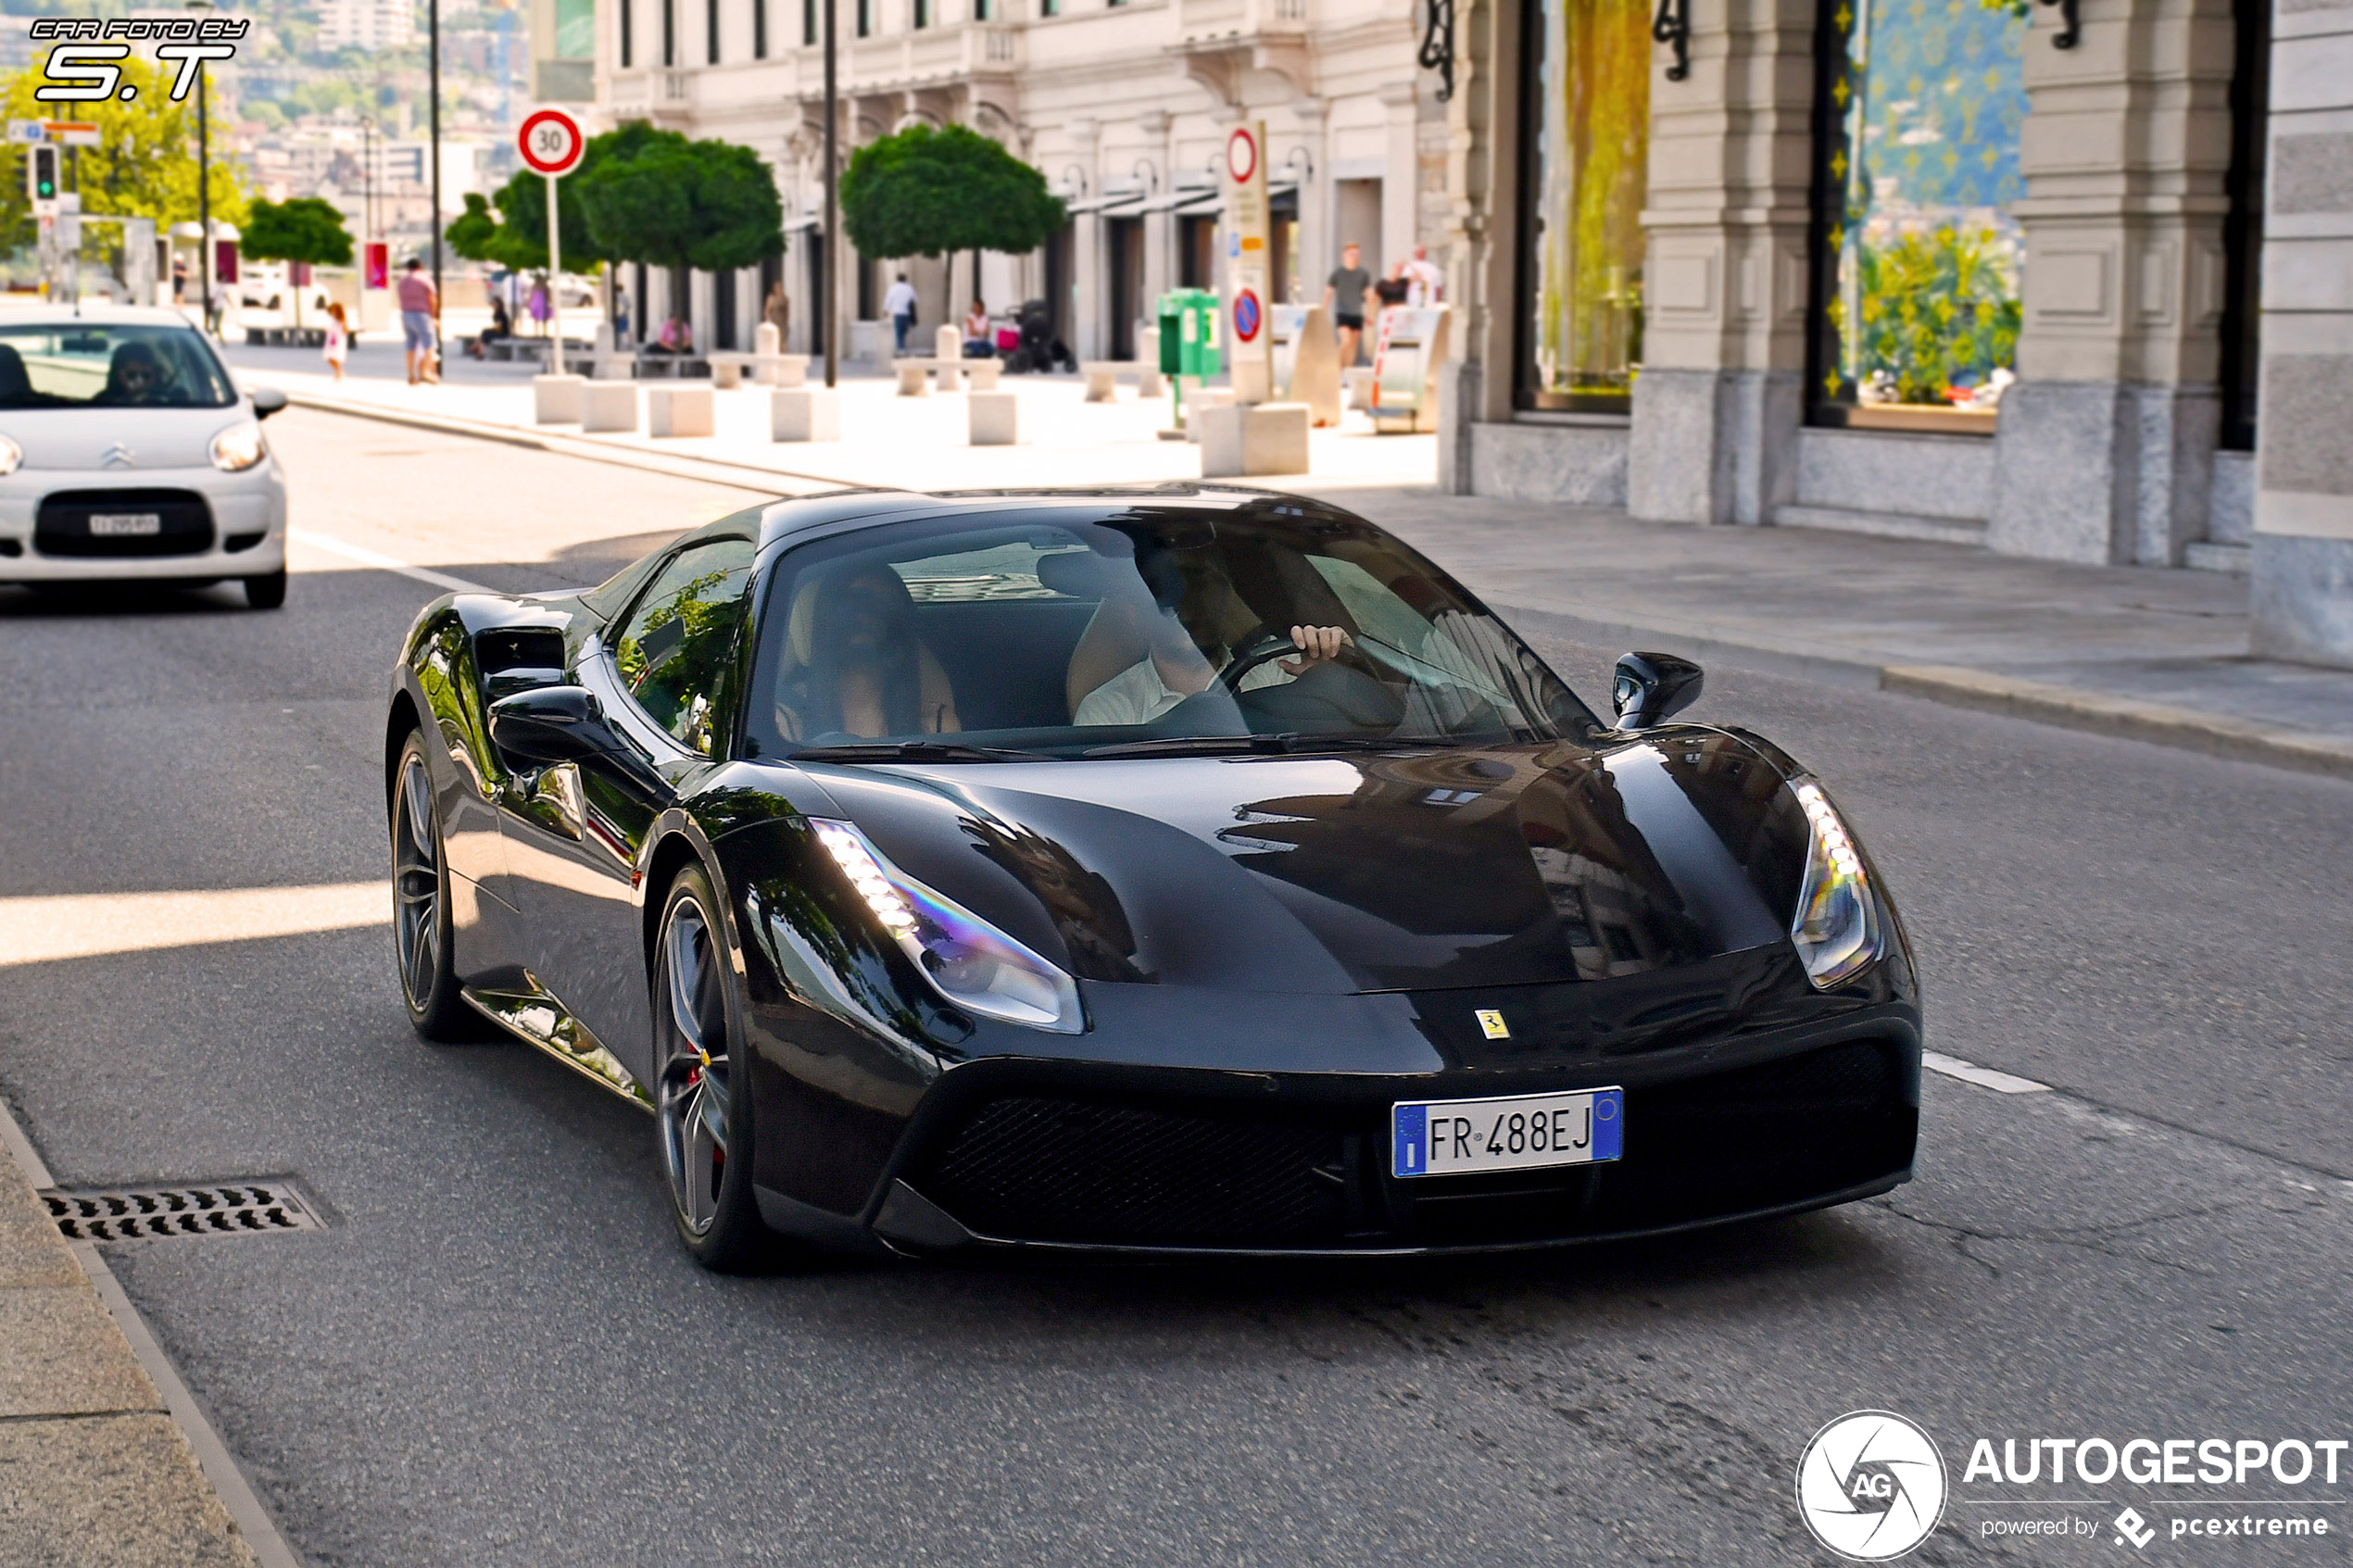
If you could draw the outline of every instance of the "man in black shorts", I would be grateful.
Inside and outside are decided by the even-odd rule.
[[[1372,282],[1369,273],[1361,267],[1361,248],[1353,242],[1343,246],[1341,266],[1330,273],[1323,304],[1331,311],[1338,335],[1340,361],[1343,368],[1356,366]]]

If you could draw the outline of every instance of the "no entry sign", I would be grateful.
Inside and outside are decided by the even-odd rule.
[[[551,179],[569,174],[579,163],[585,151],[585,136],[578,121],[570,113],[559,108],[542,108],[529,115],[521,125],[518,135],[520,156],[530,169]]]

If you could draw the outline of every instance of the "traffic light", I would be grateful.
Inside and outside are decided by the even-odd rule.
[[[44,143],[32,144],[29,149],[27,163],[28,192],[37,212],[54,211],[58,191],[58,150],[56,145]]]

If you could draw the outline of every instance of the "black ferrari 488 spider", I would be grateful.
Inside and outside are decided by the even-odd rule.
[[[1323,503],[1241,489],[1188,485],[1080,492],[841,493],[762,505],[690,533],[588,593],[445,596],[418,617],[393,675],[384,742],[400,981],[414,1027],[442,1040],[490,1021],[650,1110],[683,1241],[708,1266],[735,1269],[789,1241],[922,1255],[976,1248],[1133,1257],[1387,1253],[1560,1244],[1802,1210],[1882,1192],[1909,1177],[1918,1129],[1920,1016],[1908,947],[1878,872],[1818,783],[1775,746],[1740,729],[1673,721],[1701,686],[1697,667],[1658,653],[1626,656],[1604,722],[1464,587],[1379,528]]]

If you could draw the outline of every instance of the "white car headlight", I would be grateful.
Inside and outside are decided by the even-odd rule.
[[[250,469],[263,460],[266,451],[259,424],[249,420],[225,427],[211,439],[208,454],[213,466],[225,471],[235,472]]]
[[[1814,985],[1824,990],[1848,979],[1881,956],[1884,948],[1884,929],[1859,851],[1820,786],[1811,782],[1799,782],[1793,788],[1809,822],[1809,858],[1791,935]]]
[[[1052,1032],[1076,1034],[1086,1029],[1083,1008],[1072,976],[994,926],[892,866],[853,824],[837,821],[812,819],[815,834],[876,919],[940,995],[955,1006],[999,1020]]]
[[[9,438],[0,434],[0,477],[15,472],[21,465],[23,454],[19,445]]]

